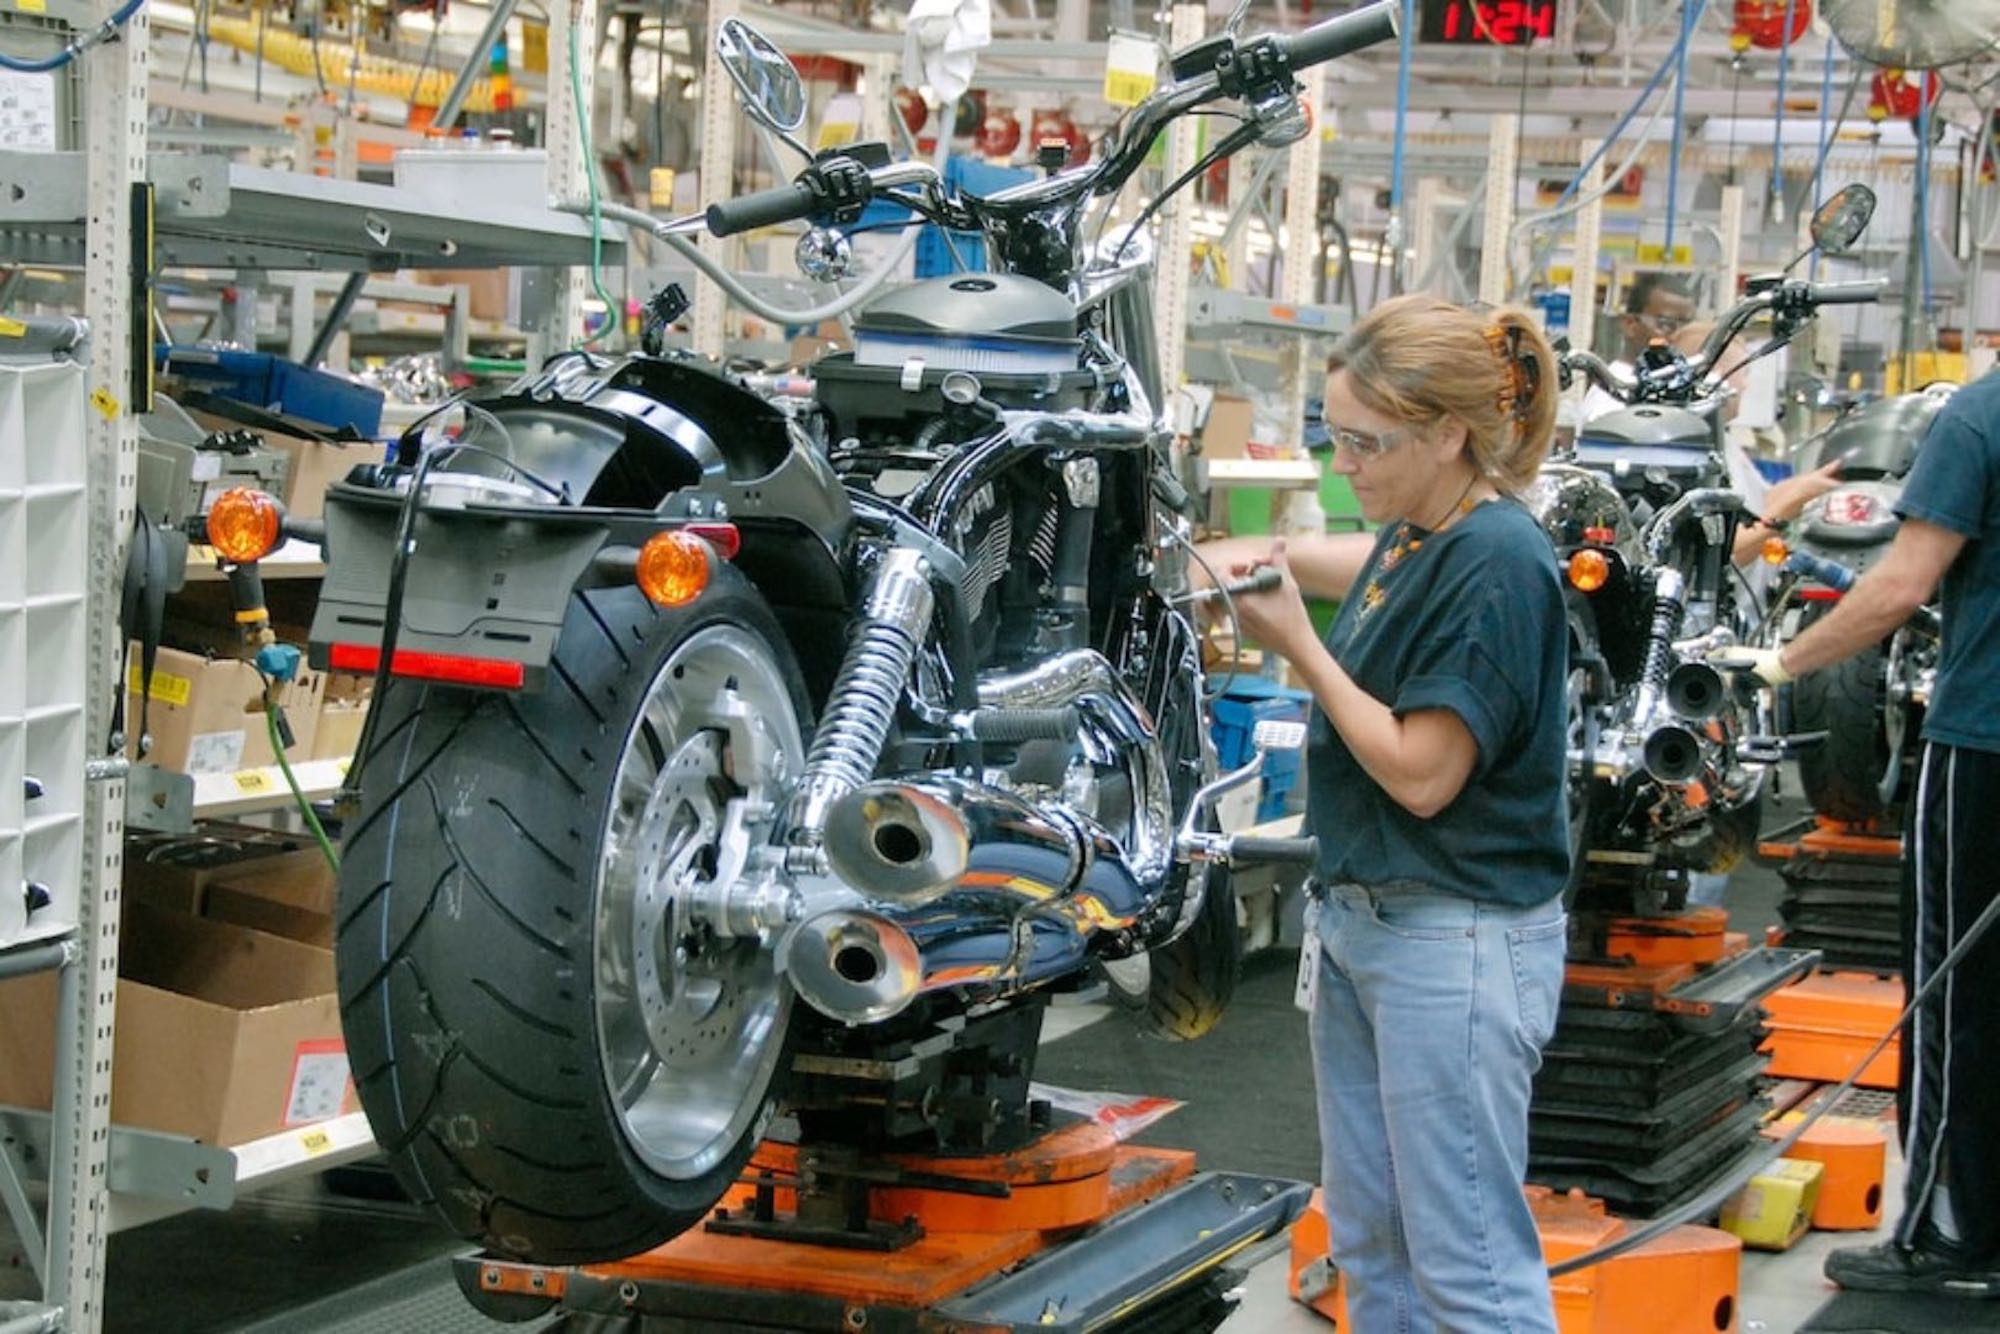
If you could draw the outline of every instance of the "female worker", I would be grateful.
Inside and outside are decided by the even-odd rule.
[[[1379,532],[1255,546],[1240,538],[1204,550],[1214,565],[1272,564],[1284,577],[1275,589],[1235,600],[1244,634],[1287,659],[1316,702],[1308,751],[1308,826],[1320,841],[1323,896],[1306,966],[1315,989],[1311,1025],[1332,1257],[1343,1279],[1353,1327],[1364,1334],[1554,1334],[1553,1306],[1537,1231],[1523,1194],[1531,1081],[1555,1022],[1565,951],[1565,619],[1553,548],[1532,516],[1510,497],[1533,479],[1548,447],[1557,405],[1553,357],[1541,333],[1518,311],[1480,312],[1412,295],[1375,308],[1335,350],[1324,398],[1334,464]],[[1344,602],[1324,643],[1311,625],[1301,594]]]

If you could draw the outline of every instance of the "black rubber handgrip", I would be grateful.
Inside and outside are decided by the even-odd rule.
[[[1294,69],[1301,69],[1343,56],[1395,38],[1399,28],[1401,0],[1377,0],[1372,4],[1327,20],[1284,40],[1286,52]]]
[[[1271,591],[1282,584],[1282,575],[1277,568],[1270,566],[1258,566],[1249,576],[1230,582],[1225,587],[1230,596]]]
[[[811,187],[799,182],[789,184],[718,202],[706,209],[705,220],[709,231],[715,236],[722,237],[757,228],[809,217],[818,206],[818,195]]]
[[[980,710],[971,717],[972,734],[978,741],[999,744],[1018,744],[1037,740],[1068,741],[1076,737],[1080,724],[1080,715],[1074,706],[1057,708],[996,708]]]
[[[1884,291],[1884,283],[1879,279],[1858,282],[1840,283],[1817,283],[1809,285],[1809,298],[1816,305],[1843,304],[1868,304],[1880,301]]]
[[[1317,836],[1285,837],[1267,837],[1240,835],[1230,838],[1229,859],[1232,865],[1257,864],[1290,864],[1310,867],[1318,864],[1319,848]]]

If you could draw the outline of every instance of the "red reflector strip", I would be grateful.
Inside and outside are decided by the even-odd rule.
[[[1829,602],[1838,601],[1842,596],[1842,591],[1828,587],[1810,587],[1798,590],[1797,595],[1802,601],[1821,602]]]
[[[740,530],[732,523],[695,523],[682,526],[682,530],[708,542],[723,560],[733,560],[740,550],[741,544]]]
[[[430,680],[446,683],[521,690],[525,683],[525,669],[522,663],[398,649],[392,657],[391,676]],[[379,647],[336,643],[329,651],[329,665],[333,670],[372,675],[378,670],[381,656]]]

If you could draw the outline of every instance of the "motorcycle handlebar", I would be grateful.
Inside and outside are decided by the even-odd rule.
[[[1350,54],[1399,36],[1401,0],[1377,0],[1373,4],[1332,18],[1282,40],[1286,55],[1294,69],[1302,69]]]
[[[818,193],[802,180],[711,204],[705,211],[707,229],[715,236],[724,237],[761,227],[808,218],[818,207]]]
[[[1847,304],[1869,304],[1881,300],[1887,281],[1879,279],[1859,282],[1841,283],[1817,283],[1810,286],[1807,299],[1814,305]]]

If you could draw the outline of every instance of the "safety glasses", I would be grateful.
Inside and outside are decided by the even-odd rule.
[[[1366,432],[1324,423],[1330,443],[1336,448],[1345,448],[1356,457],[1367,460],[1378,458],[1407,440],[1415,433],[1407,427],[1387,432]]]

